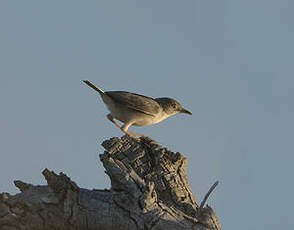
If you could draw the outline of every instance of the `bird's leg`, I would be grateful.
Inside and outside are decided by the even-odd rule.
[[[112,115],[110,113],[109,115],[108,113],[107,118],[119,128],[126,134],[132,138],[136,140],[141,140],[138,138],[136,138],[136,136],[140,136],[143,137],[144,135],[139,133],[128,131],[128,128],[133,124],[131,123],[126,123],[122,126],[121,126],[115,122],[115,121]]]
[[[129,131],[128,130],[128,129],[131,125],[131,123],[126,123],[124,124],[119,128],[123,131],[123,132],[132,138],[137,139],[135,135],[134,135]]]
[[[109,115],[108,113],[107,118],[119,128],[121,129],[120,125],[115,122],[113,117],[110,113]]]
[[[128,128],[133,124],[131,123],[125,123],[120,129],[126,134],[132,138],[138,141],[140,141],[140,139],[135,136],[143,136],[142,134],[129,131]]]

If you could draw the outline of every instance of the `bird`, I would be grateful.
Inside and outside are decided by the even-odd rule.
[[[125,91],[104,91],[93,84],[87,80],[83,80],[83,82],[93,89],[99,93],[104,103],[110,112],[106,117],[123,132],[132,138],[139,140],[138,136],[140,137],[144,137],[144,135],[139,133],[129,131],[128,128],[131,126],[146,126],[155,124],[160,122],[171,116],[181,113],[186,114],[193,115],[189,110],[184,109],[182,105],[174,99],[166,97],[158,98],[153,98],[146,96],[138,94]],[[115,120],[115,119],[123,123],[121,127]]]

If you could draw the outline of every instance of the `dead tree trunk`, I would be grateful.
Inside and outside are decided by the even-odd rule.
[[[126,137],[120,138],[114,138],[104,141],[101,145],[107,150],[99,156],[111,181],[111,190],[89,190],[80,188],[63,173],[58,175],[46,169],[43,172],[49,186],[36,186],[19,181],[13,182],[20,189],[21,193],[12,196],[3,192],[0,197],[0,230],[6,230],[65,230],[74,229],[81,230],[85,229],[118,230],[135,230],[139,229],[146,230],[186,229],[205,230],[211,229],[220,230],[220,225],[214,212],[209,206],[203,207],[205,202],[198,206],[186,177],[186,159],[179,153],[174,153],[162,147],[149,138],[142,138],[140,144]]]

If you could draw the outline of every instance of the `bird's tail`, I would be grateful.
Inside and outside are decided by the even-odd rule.
[[[88,85],[88,86],[92,88],[98,92],[99,92],[100,95],[103,95],[104,93],[104,91],[94,85],[89,81],[87,80],[83,80],[84,83]]]

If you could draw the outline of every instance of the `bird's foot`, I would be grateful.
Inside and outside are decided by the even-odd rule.
[[[123,139],[127,138],[127,139],[131,140],[130,139],[135,142],[139,144],[148,148],[150,148],[151,147],[150,142],[150,138],[146,136],[137,137],[129,134],[124,134],[126,135],[122,136]]]
[[[139,136],[134,133],[130,132],[128,132],[128,134],[126,135],[128,135],[134,140],[137,142],[141,142],[141,141],[140,137],[137,137]]]
[[[123,136],[122,137],[122,138],[126,139],[124,138],[130,139],[138,143],[142,142],[141,141],[141,139],[133,135],[127,134],[127,133]]]

